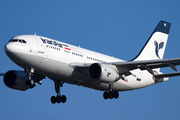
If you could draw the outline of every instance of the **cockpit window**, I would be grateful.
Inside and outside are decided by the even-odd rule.
[[[18,42],[23,43],[27,43],[25,40],[21,39],[12,39],[8,42]]]
[[[22,41],[23,40],[19,39],[19,42],[22,43]]]
[[[22,43],[26,43],[26,41],[24,40],[22,40]]]
[[[12,42],[18,42],[18,39],[12,39],[11,43]]]
[[[13,38],[12,38],[7,42],[11,42]]]

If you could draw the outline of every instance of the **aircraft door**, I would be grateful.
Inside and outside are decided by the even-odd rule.
[[[28,42],[29,46],[29,51],[34,54],[38,53],[37,52],[37,44],[35,40],[36,39],[29,39],[30,42]]]
[[[34,39],[36,41],[37,49],[37,55],[39,59],[38,62],[43,63],[44,60],[43,60],[45,56],[44,48],[42,40],[37,36],[35,36]]]
[[[44,48],[43,43],[38,36],[38,39],[36,36],[35,38],[37,45],[37,49],[38,47],[37,53],[39,53],[44,54]]]

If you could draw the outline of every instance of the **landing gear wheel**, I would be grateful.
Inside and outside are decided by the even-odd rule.
[[[106,101],[108,98],[111,99],[115,98],[116,100],[119,96],[119,95],[118,91],[111,91],[107,92],[107,91],[103,93],[103,96]]]
[[[33,85],[31,86],[35,85],[35,83],[33,79],[30,80],[30,85]]]
[[[61,101],[61,97],[59,96],[55,97],[57,98],[57,103],[60,103]]]
[[[52,104],[55,104],[57,100],[55,96],[52,96],[51,99]]]
[[[114,91],[114,95],[113,95],[116,100],[119,96],[119,95],[118,91]]]
[[[64,103],[68,100],[67,99],[65,95],[61,95],[63,96],[56,96],[58,97],[52,96],[51,99],[52,104],[55,104],[57,102],[58,103],[62,103],[60,102]]]
[[[30,87],[31,88],[35,87],[35,82],[32,77],[34,76],[34,68],[29,68],[25,69],[25,71],[28,75],[29,73],[29,78],[30,79],[26,80],[26,85]]]
[[[113,92],[111,90],[109,93],[109,99],[113,99]]]
[[[29,80],[27,80],[26,83],[27,86],[31,86],[29,87],[31,88],[35,87],[35,83],[33,79]]]
[[[31,87],[30,88],[36,87],[35,86],[35,83],[33,79],[31,79],[29,80],[30,84]]]
[[[62,95],[61,98],[62,103],[65,103],[67,100],[66,96],[64,95]]]
[[[109,93],[108,92],[104,92],[103,95],[103,96],[106,101],[109,97]]]

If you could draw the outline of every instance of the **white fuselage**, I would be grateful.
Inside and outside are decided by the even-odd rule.
[[[14,37],[14,39],[23,39],[28,43],[15,42],[11,42],[7,43],[5,47],[5,51],[9,58],[18,65],[25,69],[28,68],[34,68],[35,73],[46,76],[52,79],[57,79],[63,81],[67,83],[79,85],[99,90],[109,90],[109,84],[97,81],[91,80],[88,75],[88,69],[82,68],[77,69],[72,66],[72,64],[79,63],[96,63],[119,62],[123,62],[123,60],[112,57],[102,54],[78,47],[65,43],[48,38],[40,36],[28,35],[23,35],[21,36]],[[129,81],[125,81],[121,79],[117,80],[118,81],[113,82],[113,90],[119,91],[123,91],[136,89],[144,87],[151,85],[155,83],[152,75],[146,70],[142,71],[140,69],[136,69],[131,71],[132,74],[126,77]]]

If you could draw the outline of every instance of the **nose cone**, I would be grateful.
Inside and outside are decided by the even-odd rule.
[[[6,53],[7,55],[7,52],[13,52],[15,50],[15,46],[13,44],[9,43],[7,43],[4,48],[4,50]]]
[[[4,48],[4,50],[7,56],[15,63],[20,66],[21,66],[22,60],[22,51],[23,53],[24,49],[22,49],[22,47],[18,45],[19,44],[14,42],[10,42],[6,44]]]
[[[6,44],[4,48],[4,50],[7,56],[12,60],[20,56],[21,56],[21,52],[25,51],[24,50],[23,48],[22,50],[22,47],[15,43],[11,42],[10,42]]]
[[[7,56],[12,60],[13,56],[14,58],[15,46],[11,43],[7,43],[4,48],[4,50]]]

